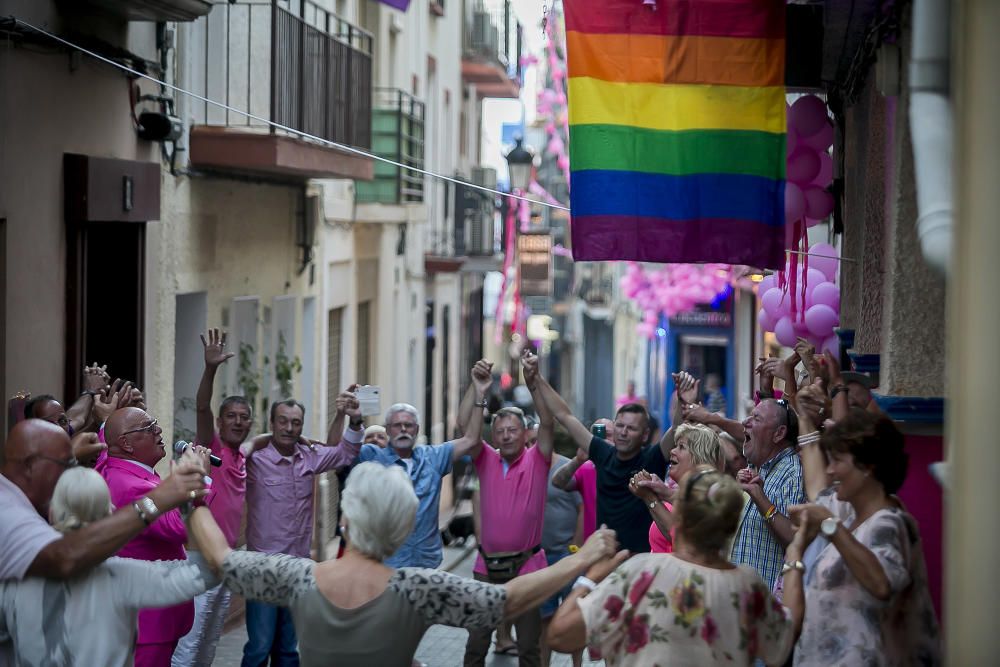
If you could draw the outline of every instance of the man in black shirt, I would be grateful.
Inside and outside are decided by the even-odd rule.
[[[645,407],[636,403],[624,404],[616,413],[613,429],[609,431],[610,442],[597,438],[574,416],[561,396],[539,375],[537,395],[542,399],[555,418],[569,433],[581,451],[586,453],[597,471],[597,523],[606,525],[616,531],[621,546],[634,553],[650,551],[648,533],[650,523],[649,512],[644,502],[629,491],[628,484],[635,473],[643,469],[665,479],[668,454],[657,443],[643,449],[649,435],[649,417]],[[561,467],[553,476],[552,484],[567,491],[577,490],[573,475],[582,463],[578,457]],[[537,359],[532,356],[527,363],[537,363]]]

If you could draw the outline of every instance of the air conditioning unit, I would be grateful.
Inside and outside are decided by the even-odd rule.
[[[471,170],[471,182],[492,189],[496,189],[497,183],[497,173],[495,169],[489,167],[473,166]]]

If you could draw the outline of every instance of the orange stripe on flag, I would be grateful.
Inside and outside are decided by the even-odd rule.
[[[748,86],[784,86],[784,61],[785,41],[780,39],[716,37],[697,36],[592,34],[570,31],[567,35],[568,68],[570,77],[588,77],[606,81],[626,83],[669,83]]]

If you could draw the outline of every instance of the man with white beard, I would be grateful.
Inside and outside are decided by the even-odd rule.
[[[400,403],[390,406],[386,413],[385,424],[389,439],[388,446],[383,449],[371,444],[363,444],[358,461],[374,461],[387,465],[397,465],[403,467],[409,475],[419,501],[414,528],[407,540],[385,563],[392,568],[415,567],[438,568],[442,561],[442,544],[438,523],[438,510],[443,476],[450,473],[454,462],[469,454],[476,455],[482,445],[481,439],[465,437],[436,446],[415,446],[420,427],[418,411],[411,404]],[[486,406],[485,396],[492,382],[492,363],[480,359],[472,369],[472,385],[469,391],[474,392],[475,403],[480,409]]]

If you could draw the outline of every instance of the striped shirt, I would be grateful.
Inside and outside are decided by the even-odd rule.
[[[783,563],[785,549],[778,541],[760,512],[752,501],[748,501],[744,506],[736,538],[733,545],[731,560],[734,564],[745,564],[755,569],[770,589],[774,587]],[[760,467],[758,473],[763,480],[764,495],[776,506],[777,513],[788,516],[788,506],[805,502],[800,458],[793,447],[786,447]]]

